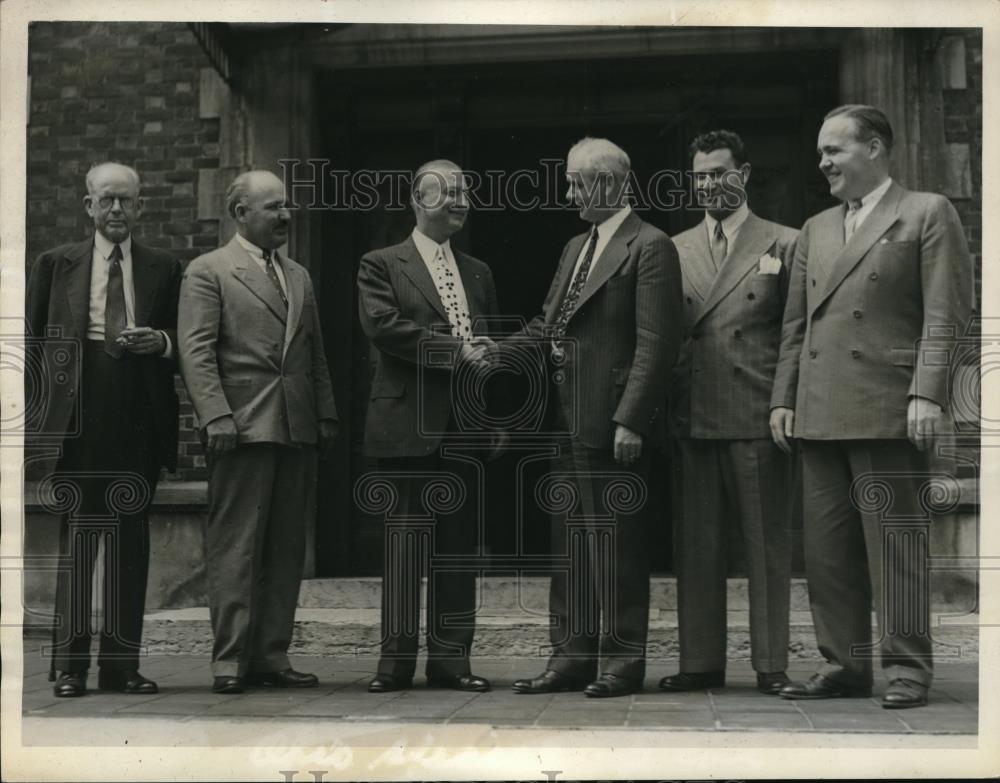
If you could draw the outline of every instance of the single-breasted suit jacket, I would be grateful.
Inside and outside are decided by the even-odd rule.
[[[795,437],[811,439],[906,439],[908,398],[924,397],[949,409],[949,354],[968,323],[973,299],[973,272],[960,219],[948,199],[937,194],[908,191],[894,182],[845,246],[843,205],[826,210],[805,223],[797,245],[784,317],[781,348],[770,406],[795,409]]]
[[[676,437],[727,439],[769,438],[770,401],[780,341],[781,325],[797,231],[749,213],[718,274],[715,270],[704,221],[675,237],[684,279],[684,341],[673,374],[670,392],[670,431]],[[782,262],[774,272],[762,272],[770,266],[760,260],[767,255]]]
[[[73,419],[80,397],[80,364],[79,343],[87,339],[91,271],[94,241],[89,239],[82,242],[64,245],[42,253],[31,266],[26,287],[25,316],[33,340],[28,351],[44,375],[44,385],[35,384],[33,373],[26,373],[26,400],[35,400],[42,415],[36,431],[48,442],[61,441],[63,434],[73,431],[80,424]],[[145,246],[133,239],[131,249],[134,292],[135,326],[147,326],[166,333],[176,353],[177,341],[176,323],[181,271],[178,261],[162,251]],[[178,401],[174,386],[176,359],[134,355],[133,359],[139,362],[152,410],[157,464],[172,470],[176,468],[178,417]]]
[[[363,451],[371,457],[413,457],[431,454],[438,448],[453,411],[454,397],[466,384],[453,376],[463,340],[451,335],[447,314],[432,277],[411,237],[401,243],[370,252],[362,258],[358,274],[359,313],[362,329],[379,352],[369,395]],[[484,263],[452,247],[452,251],[464,286],[474,334],[489,334],[489,317],[499,313],[495,286],[490,268]]]
[[[182,374],[202,427],[223,416],[233,415],[239,443],[316,444],[319,419],[338,419],[328,371],[313,288],[308,271],[282,253],[280,260],[286,281],[288,305],[285,309],[273,284],[234,237],[227,245],[193,260],[184,272],[178,321],[178,336]]]
[[[682,280],[676,247],[667,235],[632,212],[621,224],[593,265],[587,281],[567,323],[565,335],[567,349],[559,395],[566,420],[582,444],[593,449],[612,449],[616,425],[620,424],[650,439],[658,439],[665,425],[665,401],[671,370],[677,359],[683,328]],[[585,232],[567,241],[543,307],[543,314],[530,322],[525,331],[539,340],[549,335],[574,272],[575,264],[590,233]]]

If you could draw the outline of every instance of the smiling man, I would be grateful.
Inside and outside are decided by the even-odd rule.
[[[830,183],[830,193],[844,203],[807,220],[796,246],[771,405],[770,427],[774,441],[787,451],[791,437],[800,439],[803,469],[805,565],[817,642],[826,661],[809,681],[785,685],[780,695],[796,700],[870,695],[876,650],[889,683],[881,704],[890,709],[925,705],[932,677],[925,534],[921,522],[929,513],[921,504],[927,468],[923,453],[946,428],[950,396],[949,339],[963,336],[973,301],[973,269],[959,216],[945,196],[905,190],[888,175],[894,135],[885,113],[871,106],[845,105],[828,113],[818,135],[819,168]],[[872,644],[871,610],[873,602],[882,638]]]
[[[53,670],[60,672],[53,690],[57,697],[85,696],[90,654],[91,581],[99,539],[103,539],[105,564],[105,627],[101,633],[98,688],[133,694],[156,694],[158,686],[138,673],[138,667],[149,554],[148,510],[162,465],[171,469],[176,465],[177,399],[174,389],[177,301],[181,268],[174,258],[135,240],[131,233],[142,215],[139,174],[130,166],[109,162],[96,165],[86,174],[85,208],[96,229],[93,238],[44,252],[31,267],[26,287],[25,314],[31,332],[39,341],[41,367],[69,366],[69,373],[54,373],[45,384],[32,389],[33,376],[27,375],[26,399],[45,406],[41,431],[63,448],[54,475],[59,485],[74,484],[79,504],[62,518],[60,532],[60,568],[57,578]],[[79,351],[78,364],[57,358],[68,346]],[[115,501],[131,494],[137,502],[130,509],[115,508]]]
[[[557,470],[573,482],[574,507],[553,518],[553,555],[569,558],[568,570],[552,576],[550,594],[552,654],[542,675],[513,683],[515,693],[544,694],[577,689],[594,698],[625,696],[640,690],[644,679],[649,597],[649,558],[646,508],[649,453],[662,427],[669,375],[677,357],[683,329],[682,283],[676,248],[666,234],[640,219],[628,203],[629,156],[608,139],[586,137],[571,148],[567,157],[567,198],[588,229],[566,243],[540,316],[529,323],[524,333],[550,346],[552,376],[559,378],[556,406],[556,427],[562,434]]]
[[[237,177],[226,192],[227,207],[238,232],[226,246],[192,260],[184,274],[178,320],[178,336],[182,374],[201,426],[209,474],[209,511],[205,531],[206,566],[214,645],[212,654],[213,690],[217,693],[239,693],[248,685],[309,688],[318,684],[316,676],[294,671],[287,657],[303,568],[307,519],[314,513],[317,449],[325,449],[337,434],[337,417],[312,284],[308,271],[279,250],[288,240],[290,220],[282,180],[267,171],[249,171]]]
[[[378,694],[412,687],[419,643],[420,581],[424,563],[417,554],[427,557],[427,686],[474,692],[489,691],[491,683],[471,672],[469,657],[473,639],[476,602],[476,574],[467,567],[448,568],[447,559],[477,554],[482,485],[475,457],[454,452],[463,439],[460,412],[487,350],[487,318],[499,314],[490,266],[454,248],[450,240],[465,224],[469,208],[465,177],[459,166],[445,159],[427,162],[414,173],[410,195],[416,226],[404,242],[368,253],[362,258],[357,278],[361,327],[378,353],[367,411],[364,441],[365,455],[378,459],[378,471],[390,482],[398,499],[392,525],[387,519],[382,595],[381,655],[376,674],[367,689]],[[437,486],[453,491],[458,502],[450,509],[436,509],[429,499]],[[421,542],[428,531],[427,516],[434,516],[433,533]]]

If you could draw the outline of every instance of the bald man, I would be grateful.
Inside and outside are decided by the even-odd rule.
[[[315,298],[309,272],[278,249],[287,243],[290,221],[283,182],[269,171],[252,171],[239,175],[227,190],[227,207],[238,233],[226,246],[192,260],[183,277],[178,323],[181,371],[200,423],[209,472],[209,513],[205,534],[209,600],[214,638],[212,661],[214,693],[241,693],[245,686],[314,687],[319,683],[314,675],[294,671],[287,656],[304,562],[306,521],[314,511],[317,448],[325,449],[337,434],[337,415],[325,356]]]
[[[104,628],[101,635],[98,688],[143,696],[157,692],[157,686],[138,672],[149,550],[147,516],[161,466],[176,467],[177,399],[174,387],[177,301],[181,269],[174,257],[136,241],[131,234],[142,213],[139,174],[129,166],[108,162],[95,165],[87,174],[84,205],[96,228],[93,238],[43,252],[30,269],[26,289],[26,319],[44,368],[66,367],[34,389],[35,377],[27,375],[26,399],[45,406],[41,430],[47,444],[58,443],[62,450],[52,480],[61,486],[74,485],[76,505],[62,517],[52,670],[56,697],[78,697],[86,694],[90,649],[91,581],[99,541],[104,544]],[[79,352],[76,362],[59,358],[68,349]]]

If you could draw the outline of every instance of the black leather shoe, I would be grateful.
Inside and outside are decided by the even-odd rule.
[[[712,688],[721,688],[725,686],[725,671],[710,671],[708,672],[683,672],[662,678],[659,682],[659,688],[664,691],[673,692],[681,692],[705,690]]]
[[[757,681],[757,690],[761,693],[767,695],[778,695],[783,687],[791,682],[785,672],[770,672],[768,673],[757,673],[756,677]]]
[[[276,672],[259,672],[248,675],[246,684],[254,686],[270,686],[288,688],[305,688],[318,686],[319,682],[317,677],[313,674],[298,672],[291,668]]]
[[[810,679],[804,682],[791,682],[781,688],[779,694],[782,698],[791,699],[816,699],[866,697],[871,697],[871,686],[849,686],[838,683],[831,679],[820,674],[814,674]]]
[[[899,678],[891,681],[882,699],[881,706],[887,709],[903,709],[923,706],[927,704],[927,686],[915,681],[903,678]]]
[[[512,688],[516,693],[527,694],[541,694],[571,691],[581,691],[588,685],[585,681],[576,679],[552,670],[547,669],[538,677],[531,679],[521,679],[514,682]]]
[[[136,669],[114,670],[108,670],[103,668],[99,670],[98,681],[98,687],[102,690],[109,690],[129,694],[158,694],[158,687],[156,683],[144,677]]]
[[[219,694],[234,694],[243,693],[244,689],[242,679],[235,676],[216,676],[213,681],[212,692]]]
[[[475,675],[471,673],[448,677],[428,677],[426,683],[428,688],[443,688],[469,692],[487,692],[491,690],[491,685],[489,681],[484,678]]]
[[[56,697],[80,697],[86,695],[86,684],[87,674],[84,670],[83,672],[61,672],[55,682],[53,692]]]
[[[642,681],[607,673],[604,673],[595,681],[586,686],[584,693],[587,697],[599,698],[625,696],[640,691],[642,687]]]
[[[392,675],[382,674],[378,674],[368,683],[368,692],[373,693],[381,693],[409,689],[412,687],[412,678],[397,677]]]

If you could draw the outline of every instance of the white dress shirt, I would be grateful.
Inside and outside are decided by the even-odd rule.
[[[472,326],[466,292],[448,239],[440,245],[421,232],[418,228],[414,228],[412,238],[421,257],[431,276],[447,313],[453,336],[468,340],[472,338]]]
[[[892,177],[887,177],[881,184],[861,199],[861,205],[856,211],[852,233],[856,233],[860,228],[862,224],[888,190],[892,183]],[[851,209],[849,203],[848,209],[845,215],[845,224]]]
[[[742,226],[749,215],[749,209],[745,201],[733,212],[721,220],[722,230],[727,242],[727,248],[731,250]],[[707,230],[710,247],[715,235],[716,226],[720,221],[711,216],[706,211],[704,220]]]
[[[588,280],[603,251],[614,234],[632,211],[630,204],[626,206],[601,223],[596,225],[598,236],[592,261],[588,274]],[[590,237],[585,241],[575,264],[573,274],[569,281],[571,286],[585,258]]]
[[[250,242],[241,235],[237,233],[235,236],[238,243],[245,249],[256,264],[267,275],[266,263],[263,254],[263,249]],[[287,287],[279,255],[277,249],[271,251],[272,265],[274,267],[279,283],[287,301]]]
[[[87,339],[103,342],[105,337],[105,314],[111,258],[115,244],[98,231],[95,231],[91,268]],[[135,327],[135,302],[131,235],[119,244],[123,257],[120,262],[125,303],[126,327],[130,328]],[[166,333],[160,330],[166,343],[166,348],[162,356],[169,359],[172,355],[172,344]]]

